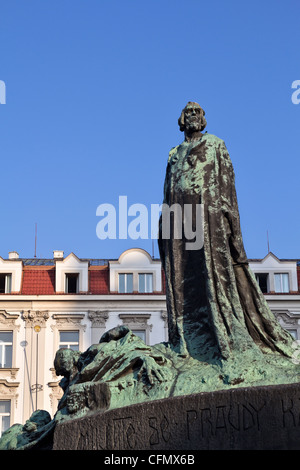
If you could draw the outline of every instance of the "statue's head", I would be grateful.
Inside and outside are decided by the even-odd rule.
[[[35,431],[49,423],[51,421],[51,417],[49,413],[47,411],[43,410],[36,410],[36,411],[32,413],[31,417],[26,421],[24,427],[22,428],[26,431],[31,432]]]
[[[190,134],[190,133],[202,131],[206,126],[207,123],[205,117],[205,113],[198,103],[192,102],[188,102],[184,109],[182,111],[179,120],[178,118],[178,123],[181,131]]]
[[[70,375],[76,368],[80,353],[71,349],[67,349],[61,348],[56,353],[54,364],[55,370],[57,375],[61,375],[65,377],[69,377]]]

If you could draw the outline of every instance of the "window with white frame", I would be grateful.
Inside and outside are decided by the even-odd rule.
[[[0,294],[7,293],[11,293],[11,284],[12,274],[2,273],[0,275]]]
[[[118,289],[119,293],[132,293],[133,291],[133,274],[131,273],[120,273],[119,276],[119,287]]]
[[[0,368],[11,368],[12,366],[12,356],[13,336],[13,332],[11,331],[0,331]]]
[[[11,403],[10,400],[0,400],[0,437],[10,426]]]
[[[59,334],[59,350],[60,348],[64,348],[71,349],[77,351],[79,350],[79,331],[60,331]]]
[[[142,293],[149,293],[153,292],[153,274],[151,273],[140,273],[139,276],[139,292]]]
[[[288,273],[276,273],[275,275],[274,273],[274,278],[275,292],[288,293],[289,291],[289,277]]]

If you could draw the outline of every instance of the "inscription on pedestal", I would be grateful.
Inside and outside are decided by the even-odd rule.
[[[162,440],[166,443],[169,442],[172,437],[171,432],[171,431],[168,419],[164,415],[159,417],[150,417],[148,420],[149,427],[153,430],[153,432],[150,436],[149,441],[150,446],[154,445],[158,445]]]
[[[300,449],[300,385],[290,385],[248,388],[206,393],[155,401],[100,413],[58,425],[54,437],[54,449],[139,450],[236,449]]]
[[[190,410],[186,411],[187,432],[187,439],[192,440],[197,429],[201,436],[214,436],[221,432],[229,433],[233,430],[240,432],[253,428],[260,429],[260,418],[261,412],[266,404],[265,401],[260,408],[257,408],[250,403],[244,404],[236,404],[230,407],[222,405],[214,408],[205,408],[198,410]]]

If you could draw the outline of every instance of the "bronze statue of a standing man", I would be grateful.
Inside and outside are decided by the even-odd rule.
[[[292,337],[278,324],[268,306],[249,267],[242,239],[233,167],[224,141],[211,134],[202,132],[206,126],[205,113],[198,103],[189,102],[183,110],[178,121],[181,130],[185,136],[184,141],[170,151],[166,172],[164,191],[164,204],[171,206],[178,203],[183,209],[185,204],[203,205],[203,217],[204,242],[202,247],[196,250],[187,250],[184,236],[180,239],[172,237],[168,239],[163,237],[160,223],[159,250],[166,278],[167,301],[170,343],[179,354],[210,362],[231,357],[238,351],[242,353],[250,349],[260,354],[275,352],[288,356],[292,355]]]

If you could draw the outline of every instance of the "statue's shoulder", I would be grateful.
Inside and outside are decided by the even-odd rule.
[[[208,143],[212,145],[223,146],[225,146],[225,141],[220,138],[212,134],[206,133],[205,133],[202,138],[204,140]]]
[[[212,134],[205,133],[203,137],[205,140],[208,148],[210,148],[217,157],[218,154],[218,159],[220,164],[223,165],[224,170],[226,168],[232,170],[232,164],[230,156],[224,140]],[[218,150],[217,154],[216,150]]]
[[[227,147],[224,140],[212,134],[205,133],[203,137],[208,147],[212,149],[218,149],[220,153],[220,156],[222,160],[228,162],[229,165],[231,165],[231,162]]]
[[[181,146],[179,145],[176,146],[172,148],[171,149],[169,152],[169,156],[168,161],[170,161],[172,157],[176,154],[178,149]]]
[[[177,149],[181,146],[179,145],[176,146],[171,148],[171,150],[169,152],[169,156],[170,156],[174,155],[177,151]]]

